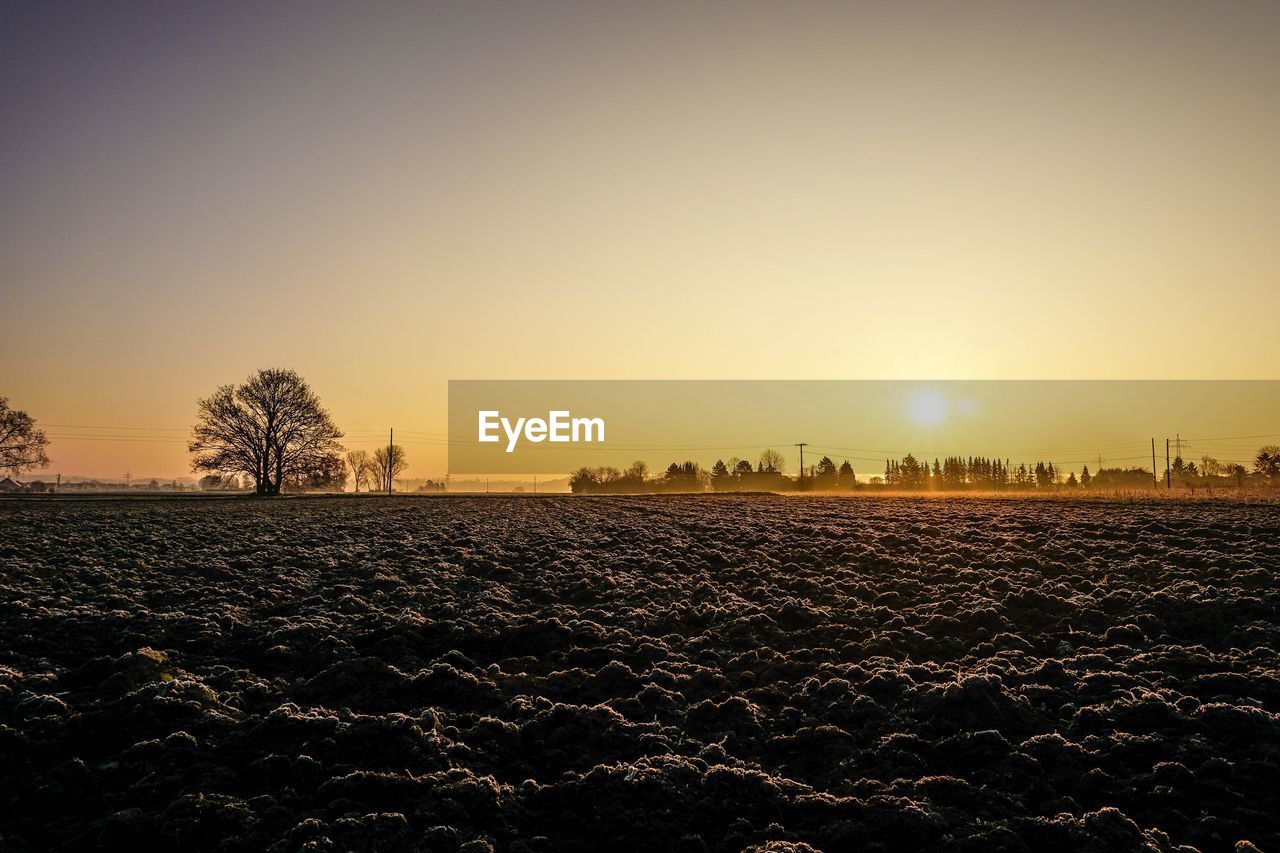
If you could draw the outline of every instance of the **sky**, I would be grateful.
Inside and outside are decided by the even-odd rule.
[[[1260,2],[892,3],[49,3],[0,5],[0,393],[48,427],[55,470],[71,476],[184,475],[189,467],[183,440],[200,397],[261,367],[293,367],[309,380],[355,446],[371,445],[389,424],[425,440],[409,450],[412,476],[443,472],[448,379],[533,378],[971,379],[1276,378],[1280,281],[1280,5]]]

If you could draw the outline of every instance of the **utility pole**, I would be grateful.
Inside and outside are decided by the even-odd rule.
[[[533,480],[533,493],[537,495],[537,479],[536,475],[534,475]]]
[[[1151,440],[1152,459],[1153,467],[1152,473],[1153,481],[1153,487],[1158,488],[1158,483],[1156,463],[1156,457],[1155,440],[1153,436]]]
[[[392,494],[393,469],[394,455],[393,457],[394,443],[394,429],[389,427],[389,443],[388,448],[387,471],[388,476],[387,491],[388,496]]]
[[[1167,490],[1171,490],[1171,482],[1170,449],[1170,442],[1168,438],[1166,438],[1166,480]]]
[[[803,458],[804,448],[807,444],[806,441],[794,444],[799,448],[799,485],[802,489],[804,478],[804,462]]]

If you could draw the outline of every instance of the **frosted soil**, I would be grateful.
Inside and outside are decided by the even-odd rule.
[[[1280,507],[1220,504],[665,496],[626,498],[490,498],[0,502],[0,849],[545,851],[634,850],[1224,850],[1280,847]]]

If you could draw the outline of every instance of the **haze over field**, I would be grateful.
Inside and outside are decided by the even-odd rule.
[[[1148,2],[1048,4],[662,4],[385,5],[379,9],[228,3],[171,6],[11,4],[0,14],[0,218],[1,385],[14,404],[53,426],[59,471],[118,477],[125,468],[161,476],[188,472],[184,440],[197,398],[262,366],[292,366],[311,381],[355,446],[386,426],[444,434],[447,378],[1275,377],[1280,170],[1280,6]],[[444,471],[444,445],[425,441],[414,452],[415,473]]]

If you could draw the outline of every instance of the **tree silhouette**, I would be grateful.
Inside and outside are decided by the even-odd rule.
[[[686,461],[680,464],[674,463],[667,469],[664,479],[669,490],[676,491],[703,491],[710,482],[710,475],[696,463],[692,461]]]
[[[595,476],[593,469],[584,466],[576,470],[570,474],[569,481],[570,489],[574,494],[587,493],[591,492],[598,481]]]
[[[1260,449],[1254,460],[1254,471],[1270,480],[1280,479],[1280,446],[1268,445]]]
[[[724,490],[731,487],[734,479],[733,475],[722,459],[718,459],[714,464],[711,470],[711,479],[713,488],[720,490]]]
[[[193,455],[192,470],[223,474],[242,473],[250,476],[259,495],[278,495],[287,476],[306,475],[328,465],[343,449],[338,442],[342,435],[305,381],[293,370],[272,369],[259,371],[240,386],[222,385],[210,397],[198,401],[198,417],[188,449]]]
[[[394,481],[408,466],[406,453],[401,445],[393,445],[389,448],[385,447],[376,448],[372,458],[371,467],[373,481],[379,491],[386,492],[390,490]]]
[[[920,488],[924,486],[928,469],[927,465],[923,464],[911,453],[902,459],[901,470],[902,485],[907,488]]]
[[[363,450],[352,450],[347,452],[345,460],[352,473],[354,491],[358,493],[362,485],[366,484],[371,475],[372,462],[367,451]]]
[[[15,478],[24,470],[46,467],[49,463],[46,448],[49,442],[43,431],[36,428],[34,419],[24,411],[9,409],[8,398],[0,397],[0,471],[9,471]]]
[[[321,460],[314,470],[303,473],[297,473],[286,477],[282,485],[282,491],[302,492],[311,491],[342,492],[347,478],[346,465],[341,457],[333,455]]]
[[[760,469],[761,473],[774,474],[780,474],[785,472],[785,460],[781,453],[772,449],[767,449],[761,452],[759,459]]]
[[[837,476],[837,483],[840,488],[848,489],[852,489],[856,483],[856,475],[849,461],[845,459],[840,467]]]
[[[648,467],[646,463],[640,460],[636,460],[626,469],[620,472],[615,479],[612,475],[613,469],[596,469],[597,473],[595,478],[598,483],[615,483],[617,492],[636,493],[643,491],[648,477]]]

